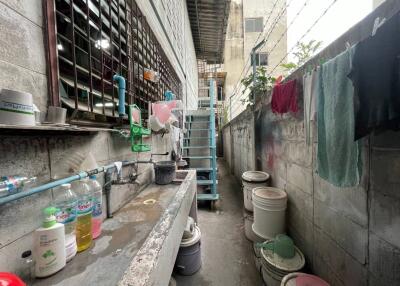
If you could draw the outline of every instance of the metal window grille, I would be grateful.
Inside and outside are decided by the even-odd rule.
[[[113,74],[120,74],[126,78],[126,105],[135,103],[146,113],[149,103],[163,99],[164,91],[171,90],[180,100],[182,95],[181,83],[166,55],[135,1],[121,0],[55,0],[55,5],[46,4],[47,25],[49,52],[49,64],[52,99],[54,105],[61,101],[64,106],[68,107],[69,118],[83,123],[88,120],[92,122],[115,122],[118,117],[118,86],[112,79]],[[160,79],[158,83],[146,80],[143,75],[144,69],[150,69],[159,73]],[[53,76],[58,70],[58,78]]]

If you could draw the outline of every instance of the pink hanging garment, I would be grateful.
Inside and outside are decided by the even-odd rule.
[[[292,80],[285,83],[280,83],[279,80],[275,86],[274,86],[272,94],[271,108],[274,113],[285,114],[283,113],[291,112],[296,113],[299,109],[297,103],[297,84],[296,80]]]

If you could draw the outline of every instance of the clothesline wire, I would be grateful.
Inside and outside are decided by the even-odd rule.
[[[293,18],[292,20],[287,26],[285,30],[280,36],[280,37],[275,44],[267,53],[267,54],[271,54],[281,41],[283,38],[288,32],[288,31],[290,28],[294,23],[303,11],[310,1],[311,0],[306,0],[302,6]],[[266,41],[260,49],[264,47],[267,42]]]
[[[266,21],[263,26],[262,30],[259,32],[258,36],[255,41],[254,40],[253,46],[257,43],[259,39],[264,32],[267,25],[279,0],[276,0],[274,3],[270,13]],[[240,85],[239,84],[243,76],[247,74],[249,69],[251,65],[249,65],[249,66],[244,74],[243,73],[245,70],[249,61],[249,59],[247,59],[245,65],[244,65],[239,77],[239,79],[238,81],[235,85],[234,91],[232,92],[232,96],[236,94],[237,90],[237,89]]]
[[[267,52],[267,54],[271,54],[271,53],[277,46],[280,43],[284,36],[288,31],[289,29],[294,23],[307,5],[310,0],[306,0],[302,6],[296,14],[285,30],[281,35],[280,37],[271,50]],[[282,9],[281,11],[275,19],[275,23],[273,27],[275,27],[279,21],[284,12]],[[273,29],[270,29],[270,30],[263,45],[259,48],[261,49],[265,46],[269,37],[272,32]],[[232,103],[238,102],[237,101],[242,98],[234,97],[234,101],[233,99]],[[287,9],[290,5],[292,1],[290,1],[287,5],[284,10],[288,10]],[[245,74],[247,74],[247,73],[251,66],[249,66]],[[235,94],[236,90],[234,90],[233,94]]]
[[[334,5],[339,0],[333,0],[330,4],[323,12],[314,22],[300,38],[296,43],[286,54],[271,71],[267,76],[271,76],[276,69],[280,66],[287,57],[290,53],[291,54],[296,47],[311,31],[327,13]],[[241,105],[237,105],[233,111],[232,109],[232,113],[241,107]],[[278,44],[275,44],[273,49],[270,50],[271,53],[275,47],[276,49],[277,45]],[[299,17],[297,16],[302,12],[298,12],[300,13],[296,14],[295,18]],[[293,20],[289,25],[291,26],[293,24]],[[287,33],[288,29],[286,29],[286,30],[283,34]],[[280,41],[283,37],[281,34],[281,38],[277,41]],[[302,10],[304,9],[306,5],[303,5]]]
[[[271,35],[275,28],[278,24],[282,16],[287,10],[291,4],[292,4],[293,0],[289,0],[281,9],[271,24],[271,26],[266,35],[264,38],[264,43],[262,47],[267,43]],[[233,99],[231,99],[231,104],[235,103],[242,98],[235,97],[235,96],[239,90],[240,91],[242,76],[247,75],[251,67],[250,58],[249,56],[246,61],[246,63],[241,73],[233,91],[231,97],[233,97]],[[253,45],[254,46],[258,41],[258,40],[263,32],[262,30]],[[276,5],[278,1],[277,0],[274,4],[273,9],[271,10],[270,17],[273,13],[273,10]],[[265,21],[264,29],[270,18],[269,16],[266,22]],[[243,75],[243,71],[247,68],[247,69],[245,73]],[[250,63],[249,67],[246,65]],[[244,94],[242,93],[241,97]]]
[[[296,43],[286,54],[271,71],[269,74],[269,76],[273,74],[273,73],[283,62],[287,57],[287,56],[293,52],[293,51],[311,31],[318,23],[327,13],[334,5],[339,0],[333,0],[331,3],[316,20],[307,30],[300,38]]]

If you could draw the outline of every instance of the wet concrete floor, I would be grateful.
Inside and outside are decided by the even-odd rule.
[[[252,244],[248,241],[244,235],[243,210],[243,198],[239,181],[230,174],[224,161],[220,159],[218,163],[219,173],[219,182],[218,189],[221,197],[219,211],[214,212],[207,208],[200,208],[198,212],[199,227],[202,233],[201,243],[202,259],[202,267],[199,272],[192,276],[181,276],[173,274],[178,286],[248,286],[259,286],[263,285],[261,278],[255,266],[252,251]]]

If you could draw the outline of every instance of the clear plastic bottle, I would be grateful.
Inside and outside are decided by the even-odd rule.
[[[21,191],[25,188],[28,187],[36,182],[37,178],[35,177],[27,178],[29,177],[19,176],[4,176],[0,178],[0,197],[4,197],[13,194],[17,193]]]
[[[28,286],[33,285],[33,284],[35,277],[34,261],[32,255],[32,250],[28,250],[23,252],[21,256],[22,262],[22,268],[19,274],[19,276]]]
[[[85,250],[91,246],[92,240],[92,223],[93,195],[91,189],[88,184],[88,179],[85,180],[77,181],[72,184],[74,192],[78,195],[77,217],[76,232],[77,249],[79,253],[80,252]]]
[[[78,199],[77,195],[71,190],[71,184],[63,184],[54,190],[54,197],[53,204],[57,209],[56,216],[57,222],[64,224],[65,228],[65,236],[66,258],[67,262],[71,260],[75,256],[77,252],[76,233],[76,229],[77,211]]]
[[[102,187],[100,183],[96,180],[96,176],[92,175],[91,177],[90,175],[89,185],[92,191],[93,195],[93,201],[92,222],[92,238],[95,239],[100,236],[101,232],[102,218]]]

